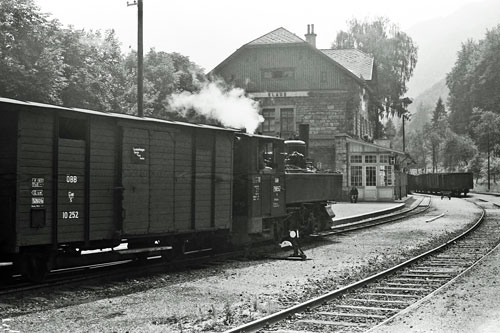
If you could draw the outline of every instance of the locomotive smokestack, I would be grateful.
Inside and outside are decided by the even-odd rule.
[[[309,156],[308,152],[309,144],[309,124],[299,124],[299,139],[305,142],[306,147],[305,148],[305,155],[308,156]]]

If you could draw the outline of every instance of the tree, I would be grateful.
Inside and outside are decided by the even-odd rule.
[[[144,56],[144,114],[152,117],[165,118],[175,120],[186,120],[185,117],[180,117],[177,112],[170,112],[168,105],[168,98],[171,94],[184,91],[194,92],[199,90],[199,82],[205,80],[205,76],[201,68],[189,60],[189,58],[178,53],[168,53],[161,51],[157,51],[153,48]],[[137,108],[136,102],[137,100],[136,77],[137,61],[137,53],[131,52],[125,59],[124,64],[126,79],[126,89],[124,97],[126,104],[125,108],[131,113],[135,115]],[[205,121],[205,118],[195,118],[200,121]]]
[[[477,184],[482,172],[482,166],[484,161],[481,155],[482,154],[477,154],[469,161],[468,166],[468,171],[473,173],[474,177],[476,180],[476,184]]]
[[[421,102],[416,106],[416,110],[412,115],[412,119],[408,127],[409,130],[421,130],[424,126],[424,125],[430,121],[433,106],[431,105],[425,104]]]
[[[103,35],[99,32],[76,30],[69,28],[60,30],[60,41],[63,49],[64,63],[64,74],[67,84],[60,94],[64,106],[77,107],[105,111],[121,112],[122,106],[120,102],[125,90],[125,73],[123,69],[123,56],[120,49],[120,45],[113,30],[107,31]]]
[[[480,109],[475,108],[473,112],[473,120],[472,125],[475,142],[477,143],[480,150],[484,152],[487,152],[492,150],[494,146],[500,144],[500,115],[489,111],[484,111]]]
[[[57,21],[48,21],[46,15],[41,13],[32,0],[1,0],[0,5],[0,95],[5,97],[49,103],[60,103],[60,92],[65,87],[66,83],[62,74],[63,68],[63,60],[62,51],[57,40],[59,25]]]
[[[472,99],[475,107],[479,107],[485,110],[490,110],[500,115],[500,24],[497,27],[487,31],[484,39],[479,42],[480,52],[475,64],[473,74],[473,78],[471,88]]]
[[[137,108],[136,53],[131,51],[125,58],[120,49],[120,44],[113,30],[107,32],[78,30],[71,27],[64,28],[55,20],[49,21],[46,14],[40,12],[32,0],[0,0],[0,96],[74,107],[134,114]],[[167,96],[175,92],[184,91],[197,91],[199,81],[205,79],[203,71],[186,57],[177,53],[158,52],[153,49],[145,56],[145,78],[144,83],[145,97],[145,114],[156,117],[167,117]]]
[[[441,97],[439,97],[435,108],[433,112],[431,121],[434,127],[437,127],[442,126],[441,124],[446,121],[447,117],[445,107],[442,101]]]
[[[487,154],[487,161],[486,159],[487,167],[488,191],[490,188],[490,174],[491,152],[493,148],[500,143],[500,115],[494,113],[490,111],[484,111],[475,107],[473,114],[475,120],[472,126],[473,132],[475,136],[475,140],[478,145],[479,149]]]
[[[431,123],[424,125],[424,131],[426,134],[426,138],[425,142],[431,154],[432,168],[433,172],[437,172],[440,160],[441,151],[447,135],[450,131],[448,130],[447,115],[441,98],[439,98],[437,102],[434,110],[432,116]]]
[[[478,150],[473,140],[468,135],[459,135],[455,133],[449,128],[446,133],[446,138],[443,147],[443,165],[449,172],[456,171],[466,171],[469,166],[469,161],[473,160],[474,157],[478,155]]]
[[[486,32],[485,38],[477,42],[470,40],[463,44],[461,49],[458,53],[457,60],[451,71],[447,76],[447,84],[450,90],[448,103],[451,111],[450,116],[450,123],[453,129],[458,133],[468,133],[472,134],[471,120],[472,112],[474,107],[494,112],[500,114],[500,25],[493,29]]]
[[[423,130],[418,130],[409,132],[408,139],[408,152],[413,158],[416,162],[416,167],[425,171],[427,167],[427,161],[428,151],[427,147],[425,143],[425,135]]]
[[[470,130],[468,126],[474,103],[470,93],[472,82],[474,64],[479,55],[479,45],[472,40],[468,40],[462,47],[458,53],[457,60],[450,73],[447,74],[446,82],[450,90],[448,102],[450,107],[450,124],[452,128],[456,133],[463,134]]]
[[[425,134],[425,139],[424,141],[427,148],[429,149],[431,156],[432,172],[438,172],[439,156],[440,158],[439,149],[441,144],[443,140],[442,134],[438,131],[433,128],[430,124],[426,124],[423,130]]]
[[[362,22],[355,19],[348,22],[349,28],[347,32],[341,31],[337,34],[335,42],[331,45],[333,49],[342,49],[355,48],[374,56],[378,78],[378,97],[386,113],[400,116],[407,112],[407,107],[411,102],[411,100],[403,97],[407,90],[407,83],[411,77],[417,61],[417,47],[411,38],[405,33],[400,31],[399,27],[393,24],[386,18],[379,18],[371,22],[367,21]]]
[[[388,119],[385,125],[384,126],[384,133],[387,138],[391,140],[396,136],[396,128],[392,120],[393,119]]]

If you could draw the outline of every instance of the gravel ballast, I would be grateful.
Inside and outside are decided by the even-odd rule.
[[[449,238],[472,223],[480,214],[480,210],[473,204],[462,199],[442,200],[433,196],[431,209],[418,217],[340,236],[332,236],[307,249],[308,261],[268,260],[229,263],[222,266],[122,282],[114,285],[94,286],[72,290],[57,290],[49,295],[38,295],[20,300],[0,300],[1,319],[12,319],[7,323],[11,329],[26,332],[174,332],[221,331],[269,314],[306,299],[346,285],[353,281],[404,260],[412,255],[430,249],[440,239]],[[444,215],[430,222],[425,221],[444,213]]]
[[[488,333],[498,332],[500,327],[500,318],[499,314],[500,304],[500,282],[498,278],[500,274],[500,246],[497,246],[489,255],[485,257],[463,274],[433,294],[408,308],[386,323],[373,329],[369,333],[394,332],[475,332]],[[498,219],[500,213],[499,209],[487,210],[487,216]]]

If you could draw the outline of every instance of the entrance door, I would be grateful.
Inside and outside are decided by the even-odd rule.
[[[366,166],[365,169],[365,181],[364,196],[364,200],[373,201],[377,200],[377,178],[376,166]]]

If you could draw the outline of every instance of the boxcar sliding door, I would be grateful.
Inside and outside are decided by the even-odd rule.
[[[123,196],[122,206],[123,210],[122,214],[123,220],[123,232],[128,235],[145,234],[149,229],[150,193],[150,135],[148,130],[135,128],[122,127],[122,176]]]
[[[83,119],[61,118],[59,119],[58,160],[57,170],[58,174],[58,191],[57,204],[58,208],[57,227],[58,242],[62,243],[76,241],[81,241],[85,239],[85,226],[86,218],[85,214],[86,196],[86,181],[85,177],[86,163],[86,153],[87,121]]]

